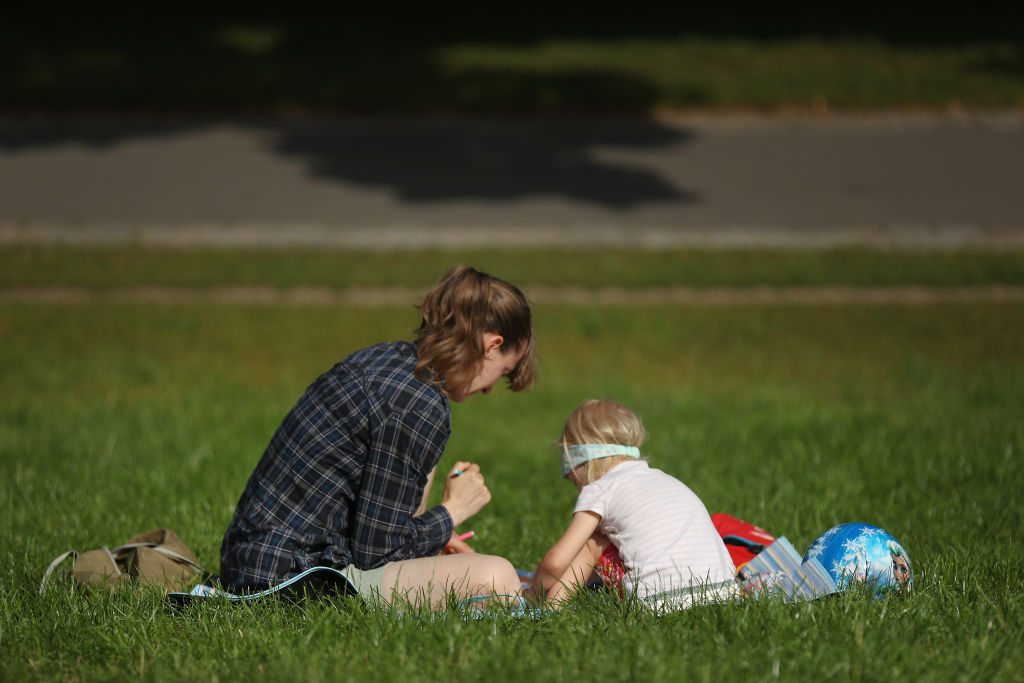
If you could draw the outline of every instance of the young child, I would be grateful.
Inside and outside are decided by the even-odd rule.
[[[453,592],[461,596],[519,593],[520,583],[513,566],[504,558],[473,553],[453,530],[489,502],[490,496],[478,464],[458,460],[444,478],[445,488],[441,503],[427,510],[428,493],[451,431],[451,402],[461,402],[473,394],[486,394],[504,377],[513,391],[523,391],[533,382],[536,371],[536,349],[529,305],[520,290],[507,282],[462,265],[449,271],[421,300],[417,342],[381,343],[350,355],[316,379],[280,425],[247,483],[221,545],[221,575],[226,586],[235,592],[259,591],[318,565],[339,568],[364,596],[392,602],[397,598],[439,605]]]
[[[546,553],[535,575],[534,595],[541,600],[560,601],[587,581],[603,553],[612,545],[617,548],[624,568],[623,588],[626,593],[653,599],[672,594],[695,596],[702,592],[733,589],[736,571],[725,546],[700,499],[682,482],[640,460],[640,449],[646,434],[638,415],[612,400],[587,400],[569,416],[560,440],[563,476],[575,483],[579,491],[572,521],[560,540]],[[689,596],[682,606],[690,605]]]

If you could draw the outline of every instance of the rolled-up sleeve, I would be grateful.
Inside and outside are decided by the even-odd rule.
[[[454,527],[448,511],[442,505],[431,508],[419,517],[414,516],[421,500],[428,475],[440,459],[448,438],[447,421],[432,415],[415,411],[392,413],[372,434],[355,511],[351,539],[352,560],[356,566],[366,569],[392,562],[437,554],[450,538]]]

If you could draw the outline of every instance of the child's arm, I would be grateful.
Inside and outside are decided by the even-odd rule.
[[[555,601],[565,598],[572,588],[585,582],[592,572],[596,560],[588,546],[588,542],[597,530],[601,518],[593,512],[582,511],[574,514],[572,521],[563,535],[545,555],[535,574],[534,594],[540,601],[547,600]]]

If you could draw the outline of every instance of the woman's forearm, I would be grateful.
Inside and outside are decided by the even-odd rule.
[[[436,466],[428,475],[421,499],[420,504],[415,513],[415,516],[420,516],[426,512],[428,503],[429,496],[436,470]]]

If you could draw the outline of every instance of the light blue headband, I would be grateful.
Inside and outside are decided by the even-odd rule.
[[[637,447],[612,444],[582,444],[576,445],[563,446],[562,450],[561,461],[563,477],[567,476],[578,466],[592,460],[619,455],[639,459],[641,454]]]

